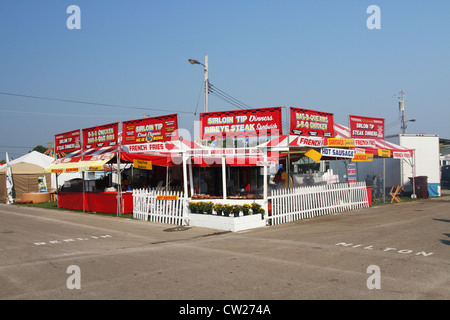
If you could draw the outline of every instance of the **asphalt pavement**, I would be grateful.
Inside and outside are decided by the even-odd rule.
[[[122,218],[59,210],[50,210],[13,205],[0,205],[0,299],[5,300],[99,300],[235,300],[239,299],[256,301],[317,299],[322,300],[377,300],[381,299],[432,300],[448,300],[450,296],[450,196],[432,199],[385,205],[234,233],[204,228],[175,226]]]

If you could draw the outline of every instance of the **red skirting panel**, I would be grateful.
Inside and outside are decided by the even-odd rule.
[[[89,193],[84,193],[84,210],[87,211],[117,214],[117,192],[107,192]],[[58,204],[59,208],[62,208],[76,210],[83,210],[83,193],[63,192],[58,192]],[[122,195],[122,200],[121,213],[133,213],[133,205],[132,192],[124,192]]]

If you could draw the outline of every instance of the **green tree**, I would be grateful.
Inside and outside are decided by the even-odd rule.
[[[45,147],[41,145],[39,145],[35,147],[32,151],[36,151],[41,153],[45,153],[43,152],[47,151],[48,148]]]

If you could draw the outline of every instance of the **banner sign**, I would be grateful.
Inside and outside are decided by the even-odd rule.
[[[352,161],[357,162],[369,162],[373,161],[373,154],[355,154],[352,160]]]
[[[81,148],[81,140],[80,129],[68,132],[55,135],[55,153],[70,152],[82,149]]]
[[[356,169],[356,164],[348,164],[347,167],[348,179],[348,183],[355,183],[357,182]]]
[[[335,138],[334,138],[328,138],[327,141],[327,145],[331,147],[354,147],[355,143],[354,144],[354,139]]]
[[[200,115],[200,133],[201,139],[206,139],[214,137],[218,138],[247,137],[282,135],[282,124],[281,107],[274,107],[270,108],[250,109],[244,110],[202,113]]]
[[[118,143],[118,122],[110,124],[99,126],[83,129],[83,134],[84,150],[105,147],[116,146]]]
[[[354,146],[357,147],[376,147],[376,141],[373,139],[353,139],[354,141]]]
[[[156,200],[161,200],[165,201],[172,200],[177,200],[180,198],[176,195],[171,195],[167,196],[158,196],[157,195]]]
[[[381,157],[390,157],[391,155],[391,151],[386,149],[378,149],[378,156]]]
[[[135,153],[156,152],[168,152],[172,150],[174,148],[168,148],[169,144],[162,142],[154,142],[150,143],[142,143],[138,144],[126,145],[123,146],[123,150],[124,150],[129,153]]]
[[[384,139],[384,119],[378,118],[365,117],[349,115],[350,125],[350,136],[353,138],[369,138]]]
[[[324,139],[321,137],[299,137],[289,144],[291,146],[308,147],[314,147],[318,148],[323,146],[324,144]]]
[[[157,142],[163,142],[173,140],[178,140],[178,123],[177,114],[172,114],[170,115],[140,119],[138,120],[124,121],[122,125],[122,145]]]
[[[152,162],[150,161],[143,160],[133,159],[133,164],[135,169],[136,168],[146,170],[152,170]]]
[[[333,113],[320,112],[318,111],[290,107],[290,133],[297,135],[307,136],[330,137],[334,137],[334,130]]]
[[[351,149],[328,148],[327,148],[322,148],[321,150],[321,154],[324,156],[332,157],[347,158],[353,158],[355,154],[355,151]]]
[[[396,159],[407,159],[412,158],[412,156],[411,152],[407,151],[403,152],[398,152],[394,151],[393,154],[393,158]]]

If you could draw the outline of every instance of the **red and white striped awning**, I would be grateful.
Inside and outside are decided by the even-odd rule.
[[[119,149],[116,145],[115,147],[106,147],[87,150],[83,152],[80,150],[76,151],[61,158],[55,160],[49,167],[45,168],[45,172],[54,172],[58,173],[65,172],[90,171],[100,171],[104,170],[104,165],[109,161],[115,156]]]
[[[412,157],[412,150],[407,148],[385,140],[381,139],[369,139],[351,138],[350,132],[349,128],[339,124],[334,123],[335,138],[350,139],[354,139],[354,149],[361,148],[365,149],[367,153],[376,154],[378,153],[378,149],[383,149],[388,150],[392,152],[394,158],[408,158]]]
[[[412,158],[412,150],[382,139],[367,139],[351,138],[350,131],[348,127],[335,123],[334,126],[335,136],[332,138],[345,139],[352,139],[354,144],[354,149],[363,149],[365,153],[374,154],[378,154],[378,150],[381,149],[389,150],[394,158]],[[266,148],[273,151],[286,152],[291,148],[320,148],[328,146],[328,139],[323,137],[305,137],[293,135],[288,136],[284,134],[258,146],[258,148],[264,149]]]

